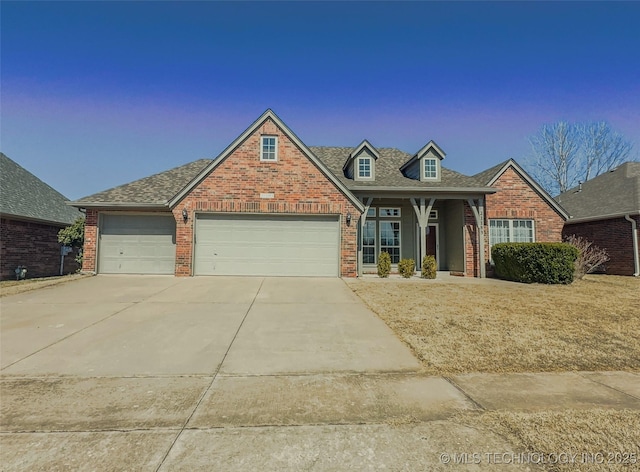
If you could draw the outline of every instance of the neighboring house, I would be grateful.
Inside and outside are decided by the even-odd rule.
[[[61,262],[61,245],[56,238],[59,230],[71,224],[79,217],[84,216],[78,210],[67,205],[68,199],[0,152],[0,279],[16,278],[15,269],[19,266],[27,266],[27,278],[59,275]],[[73,252],[65,256],[63,273],[73,273],[79,268]]]
[[[606,250],[610,258],[603,268],[607,274],[640,276],[640,255],[639,251],[640,237],[638,230],[640,223],[640,162],[628,162],[612,170],[585,182],[580,185],[561,194],[555,199],[570,213],[570,219],[566,221],[563,233],[565,237],[575,235],[587,239],[600,248]]]
[[[388,251],[394,265],[402,258],[413,258],[419,265],[423,255],[432,254],[437,258],[438,269],[462,275],[484,277],[488,263],[490,245],[503,241],[560,241],[566,212],[511,159],[477,175],[468,177],[441,166],[446,153],[432,140],[413,155],[392,148],[376,148],[366,140],[355,147],[307,147],[271,110],[267,110],[214,160],[201,160],[75,201],[73,205],[87,210],[83,270],[88,272],[174,274],[178,276],[205,275],[259,275],[354,276],[375,270],[379,252]]]

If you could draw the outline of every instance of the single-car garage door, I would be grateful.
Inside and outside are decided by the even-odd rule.
[[[104,214],[101,216],[98,271],[102,273],[141,274],[174,274],[176,249],[175,242],[176,225],[173,216],[155,215],[116,215]]]
[[[338,216],[310,216],[304,215],[286,216],[264,215],[198,215],[196,222],[195,262],[194,275],[333,276],[339,276],[340,233]]]

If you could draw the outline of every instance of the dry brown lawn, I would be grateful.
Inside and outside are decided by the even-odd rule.
[[[640,280],[633,277],[607,276],[589,276],[570,285],[530,285],[496,280],[458,279],[442,280],[365,278],[347,282],[350,286],[374,312],[378,314],[403,341],[408,344],[422,362],[426,373],[441,375],[474,372],[539,372],[589,370],[640,370]]]
[[[556,412],[520,413],[496,411],[483,413],[479,415],[461,414],[455,419],[461,423],[482,429],[487,429],[506,438],[515,446],[524,451],[524,455],[516,457],[544,461],[545,469],[552,471],[623,471],[640,470],[640,411],[628,410],[617,411],[597,409],[589,410],[568,410]]]
[[[46,287],[67,282],[88,276],[89,275],[74,274],[70,275],[51,277],[29,279],[17,281],[15,280],[10,280],[0,281],[0,297],[18,294],[24,292]]]

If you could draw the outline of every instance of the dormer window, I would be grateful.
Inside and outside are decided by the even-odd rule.
[[[344,173],[347,178],[357,181],[374,181],[376,174],[375,165],[376,167],[376,161],[379,157],[379,153],[376,148],[371,145],[366,139],[360,145],[355,148],[348,156],[343,168]]]
[[[438,158],[423,158],[424,165],[424,179],[430,180],[438,179]]]
[[[265,135],[261,137],[260,161],[274,162],[277,161],[277,136],[271,136]]]
[[[358,177],[362,179],[367,179],[372,177],[372,158],[368,157],[358,157]]]

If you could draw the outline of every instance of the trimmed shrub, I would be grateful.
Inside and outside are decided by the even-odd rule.
[[[436,278],[436,269],[437,269],[435,257],[432,255],[426,255],[423,259],[422,263],[422,267],[421,278],[434,279]]]
[[[378,259],[377,270],[379,277],[384,278],[388,277],[391,269],[391,260],[390,255],[386,252],[380,252]]]
[[[398,264],[398,270],[401,276],[405,278],[410,278],[414,275],[415,271],[415,261],[412,259],[401,259]]]
[[[578,249],[569,244],[563,243],[500,243],[493,246],[491,252],[493,261],[495,265],[495,272],[498,277],[509,280],[526,283],[563,284],[568,284],[573,281],[575,262],[578,256]]]

